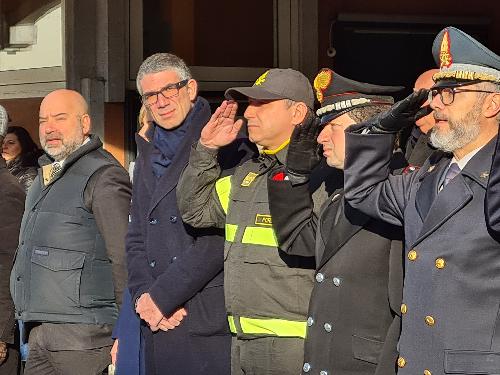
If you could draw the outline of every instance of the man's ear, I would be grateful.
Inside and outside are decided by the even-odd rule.
[[[301,102],[296,102],[292,107],[292,123],[294,126],[298,125],[303,122],[306,116],[309,109],[305,103]]]
[[[189,79],[189,80],[186,87],[187,87],[189,98],[191,102],[194,102],[196,100],[197,94],[198,84],[197,86],[197,81],[193,79]]]
[[[84,136],[86,136],[90,134],[91,128],[91,119],[89,114],[86,113],[81,116],[81,121],[82,129]]]
[[[500,112],[500,93],[493,93],[495,94],[490,94],[486,101],[485,102],[485,107],[483,111],[484,116],[488,118],[496,117]]]

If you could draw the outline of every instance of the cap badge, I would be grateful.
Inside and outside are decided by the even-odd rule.
[[[258,86],[262,85],[265,81],[268,74],[269,74],[269,70],[265,72],[255,81],[254,86]]]
[[[328,69],[325,69],[320,71],[314,80],[314,87],[316,94],[316,96],[319,102],[322,103],[324,96],[323,92],[325,91],[330,84],[332,79],[332,71]]]
[[[441,43],[440,52],[440,68],[444,67],[449,68],[453,62],[453,58],[451,52],[451,44],[448,30],[446,30],[443,35],[443,38]]]

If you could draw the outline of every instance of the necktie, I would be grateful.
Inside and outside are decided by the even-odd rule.
[[[52,181],[60,172],[62,168],[60,164],[58,162],[54,162],[52,165],[51,172],[50,170],[49,180]]]
[[[443,187],[445,186],[455,177],[462,171],[456,162],[452,163],[448,169],[448,170],[445,175],[445,178],[443,183]]]

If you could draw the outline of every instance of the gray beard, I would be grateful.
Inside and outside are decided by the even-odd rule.
[[[84,138],[82,135],[81,139],[75,139],[68,143],[63,143],[60,147],[56,148],[51,148],[44,146],[43,148],[46,153],[56,161],[60,161],[65,159],[82,145],[84,140]]]
[[[465,116],[460,119],[452,121],[453,120],[448,119],[449,128],[449,132],[438,132],[436,128],[431,129],[430,140],[431,144],[436,148],[448,152],[452,152],[465,146],[473,141],[478,137],[480,130],[479,120],[481,111],[481,107],[476,103],[471,110]]]

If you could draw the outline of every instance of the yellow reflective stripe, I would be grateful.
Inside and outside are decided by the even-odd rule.
[[[220,202],[225,214],[227,214],[228,210],[229,203],[229,199],[231,188],[231,176],[227,176],[225,177],[220,179],[216,181],[215,189]]]
[[[278,245],[274,230],[272,228],[258,227],[249,227],[251,226],[245,228],[244,235],[243,233],[242,243],[277,247]]]
[[[295,337],[306,338],[306,321],[293,321],[278,319],[259,319],[240,317],[240,324],[243,333],[252,334],[264,334],[283,337]]]
[[[234,317],[232,316],[228,316],[228,320],[230,332],[234,333],[236,334],[237,332],[236,327],[234,321]]]
[[[226,241],[233,242],[238,228],[238,226],[233,224],[225,224],[225,237]]]

